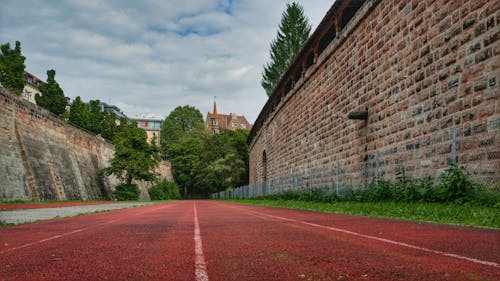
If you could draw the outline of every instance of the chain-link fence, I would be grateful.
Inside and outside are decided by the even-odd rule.
[[[336,161],[328,168],[312,168],[302,173],[295,173],[261,182],[250,184],[233,189],[212,194],[211,198],[250,198],[280,193],[287,191],[311,192],[315,190],[321,190],[323,194],[335,193],[340,196],[349,190],[360,188],[365,188],[372,184],[377,184],[381,179],[394,180],[398,171],[405,170],[408,179],[416,180],[428,177],[434,180],[438,180],[441,173],[450,167],[453,162],[464,167],[466,171],[474,181],[491,185],[498,185],[500,177],[500,132],[477,134],[472,135],[471,131],[475,128],[463,129],[454,128],[429,137],[425,137],[416,141],[406,143],[399,147],[395,146],[367,153],[363,162],[354,164],[342,160]]]

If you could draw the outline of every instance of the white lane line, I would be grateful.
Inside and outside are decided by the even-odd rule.
[[[126,218],[122,218],[122,219],[113,220],[98,224],[83,228],[82,228],[65,233],[53,236],[36,241],[29,243],[16,247],[7,249],[3,251],[0,251],[0,255],[1,254],[28,247],[34,245],[42,243],[67,236],[73,234],[87,230],[93,228],[109,224],[125,219]],[[134,214],[135,215],[139,215],[172,206],[173,205],[169,205],[142,212]]]
[[[29,243],[16,247],[5,250],[0,252],[0,254],[6,253],[12,251],[24,248],[30,246],[38,244],[52,240],[56,239],[86,230],[92,228],[112,223],[117,221],[118,220],[114,220],[96,225],[91,226],[84,228],[79,229],[62,234],[53,236]]]
[[[361,237],[374,240],[388,243],[396,245],[436,254],[445,256],[464,260],[483,265],[491,266],[496,267],[500,267],[500,264],[493,262],[480,260],[475,258],[472,258],[455,254],[413,245],[405,243],[378,237],[359,233],[343,229],[321,225],[293,219],[276,216],[258,212],[254,211],[245,210],[240,208],[235,208],[242,211],[256,214],[273,218],[281,220],[293,222],[325,229],[348,234],[355,236]]]
[[[194,223],[195,229],[194,228],[195,251],[195,275],[197,281],[209,281],[208,277],[207,270],[202,248],[202,242],[200,233],[200,229],[198,219],[196,204],[194,201]]]

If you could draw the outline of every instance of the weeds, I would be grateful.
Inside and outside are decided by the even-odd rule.
[[[280,200],[290,200],[324,202],[414,202],[445,203],[457,205],[470,205],[500,208],[500,188],[498,184],[484,186],[474,182],[470,178],[463,167],[452,164],[449,169],[442,173],[438,182],[434,182],[428,176],[417,181],[412,181],[407,178],[403,167],[399,167],[396,173],[396,180],[392,182],[382,179],[366,188],[358,189],[354,189],[349,187],[341,189],[339,193],[331,192],[332,189],[317,189],[297,191],[286,191],[278,194],[274,194],[260,197],[257,199]]]

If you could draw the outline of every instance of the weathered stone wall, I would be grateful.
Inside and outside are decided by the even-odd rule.
[[[409,178],[434,177],[451,162],[451,143],[452,129],[456,128],[458,162],[480,179],[499,182],[500,174],[500,70],[500,45],[498,40],[500,29],[500,1],[468,0],[453,1],[433,0],[419,1],[403,0],[361,1],[338,0],[322,22],[310,41],[283,79],[275,94],[268,102],[259,116],[250,137],[250,183],[296,174],[307,174],[311,170],[334,170],[337,160],[344,174],[355,185],[362,185],[372,180],[373,172],[366,173],[366,169],[373,169],[376,151],[380,152],[380,173],[391,180],[398,165],[403,165]],[[361,6],[347,23],[341,9],[355,2]],[[348,113],[368,110],[368,120],[349,120]],[[323,38],[334,37],[326,46]]]
[[[114,156],[114,146],[89,133],[70,125],[54,116],[49,112],[38,107],[0,88],[0,200],[26,199],[43,200],[100,200],[111,199],[111,192],[118,181],[110,177],[101,177],[96,174],[98,170],[108,165],[108,161]],[[146,183],[140,183],[141,199],[149,199]],[[161,167],[164,176],[171,178],[169,166],[164,163]]]

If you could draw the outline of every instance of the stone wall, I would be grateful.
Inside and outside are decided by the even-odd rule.
[[[39,200],[104,200],[111,199],[111,194],[117,182],[114,178],[97,176],[97,170],[107,166],[114,153],[114,146],[100,139],[92,134],[70,125],[54,116],[49,112],[25,100],[9,93],[0,87],[0,200],[28,199]],[[141,199],[149,199],[146,183],[140,183]],[[164,177],[171,177],[168,163],[162,163],[160,168]]]
[[[433,0],[375,0],[369,1],[337,0],[281,81],[278,87],[261,112],[250,135],[250,183],[298,174],[308,174],[312,170],[332,171],[338,162],[343,174],[354,185],[364,185],[372,180],[375,155],[379,153],[380,174],[391,180],[399,166],[404,166],[409,178],[434,177],[451,163],[452,133],[456,129],[458,163],[465,166],[476,178],[490,182],[498,182],[500,175],[500,70],[500,45],[498,40],[500,29],[500,1],[468,0],[453,1]],[[350,112],[368,111],[367,121],[347,119]]]

